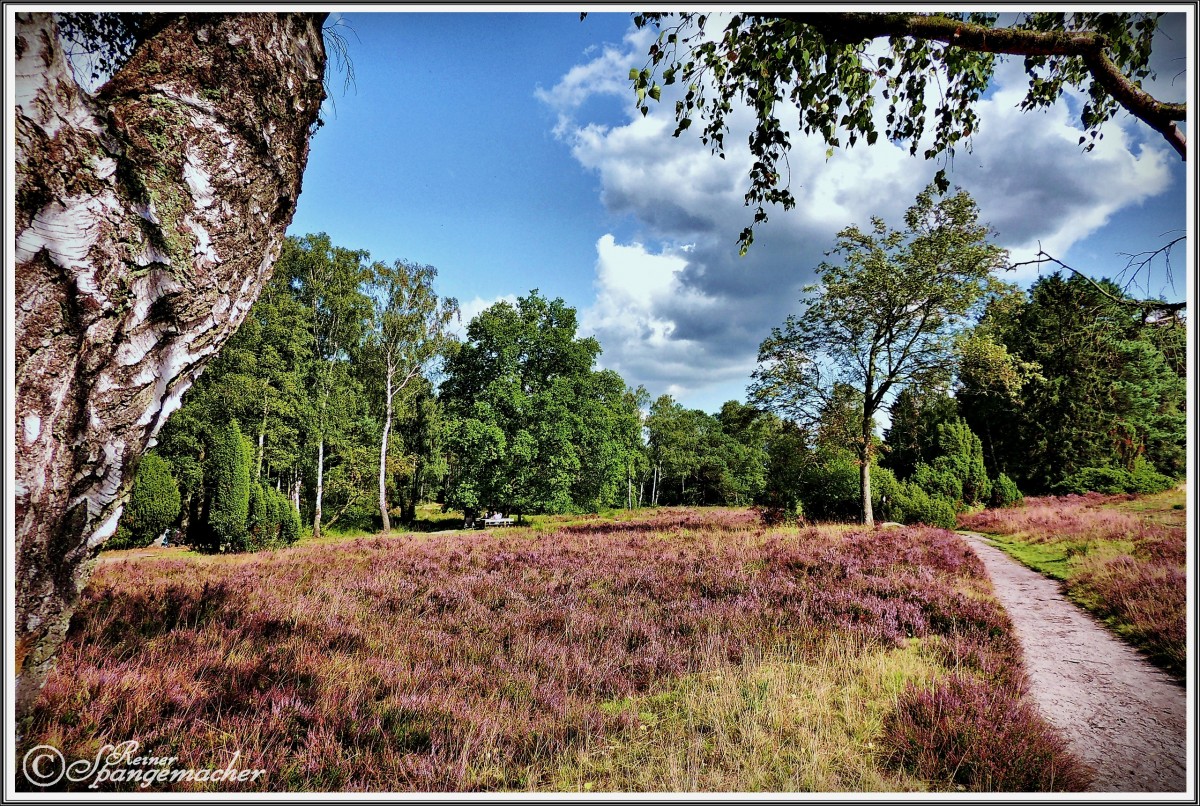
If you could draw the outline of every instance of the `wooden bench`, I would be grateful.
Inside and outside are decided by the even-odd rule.
[[[514,523],[514,519],[497,515],[477,521],[484,527],[495,526],[512,526]]]

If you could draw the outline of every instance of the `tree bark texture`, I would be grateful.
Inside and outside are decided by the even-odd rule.
[[[319,437],[318,446],[317,473],[315,503],[314,507],[313,538],[321,538],[321,530],[323,495],[323,479],[324,457],[325,439],[323,434]]]
[[[77,86],[66,64],[50,14],[17,14],[15,88],[16,194],[15,217],[15,391],[16,657],[18,718],[28,713],[50,670],[99,548],[115,531],[137,462],[202,368],[240,324],[267,279],[293,214],[321,101],[326,58],[320,29],[325,14],[192,14],[179,16],[138,47],[131,59],[94,97]]]
[[[390,533],[390,521],[386,491],[387,452],[392,417],[393,395],[393,370],[391,366],[389,357],[389,364],[386,371],[385,406],[385,414],[380,452],[380,460],[378,481],[379,503],[382,522],[382,532],[386,534]]]

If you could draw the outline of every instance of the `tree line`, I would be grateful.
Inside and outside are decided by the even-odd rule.
[[[756,505],[768,520],[889,520],[950,526],[965,507],[1013,504],[1025,493],[1161,490],[1185,473],[1186,329],[1179,311],[1154,313],[1110,281],[1052,274],[1023,291],[994,278],[1005,260],[967,193],[939,194],[932,186],[918,197],[899,230],[873,220],[871,230],[848,227],[805,296],[805,310],[764,339],[748,402],[732,400],[711,414],[628,385],[617,372],[596,368],[602,345],[579,334],[576,310],[535,290],[513,303],[498,302],[468,322],[463,340],[452,334],[458,304],[434,293],[435,268],[403,261],[373,263],[366,252],[335,246],[325,234],[287,239],[273,277],[236,334],[193,387],[140,466],[113,547],[143,545],[170,527],[195,548],[210,551],[250,550],[293,543],[306,530],[317,536],[331,526],[388,531],[395,520],[412,525],[420,503],[435,502],[472,520],[493,511],[517,516],[667,505]]]

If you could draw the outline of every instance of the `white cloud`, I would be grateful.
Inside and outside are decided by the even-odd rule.
[[[838,229],[878,216],[894,226],[939,165],[908,156],[908,148],[881,140],[873,146],[838,151],[827,161],[823,142],[794,133],[790,161],[795,210],[769,209],[770,221],[756,229],[756,239],[747,258],[738,258],[735,238],[753,215],[743,204],[752,159],[744,142],[752,121],[746,109],[734,109],[722,161],[690,131],[675,139],[670,92],[642,118],[629,97],[623,120],[588,119],[587,100],[597,94],[630,96],[627,72],[644,61],[646,43],[627,37],[623,51],[609,46],[597,58],[570,70],[552,92],[538,95],[561,114],[557,133],[580,164],[596,173],[603,202],[612,213],[631,217],[637,233],[624,245],[608,234],[597,241],[596,302],[583,312],[582,323],[601,339],[604,363],[621,372],[631,384],[644,383],[652,393],[694,394],[739,380],[743,386],[754,366],[758,344],[797,307],[802,288],[834,243]],[[1045,112],[1024,113],[1017,107],[1027,80],[1019,61],[1001,66],[988,99],[978,105],[981,123],[970,152],[962,148],[948,168],[951,182],[970,190],[1001,242],[1020,260],[1040,245],[1057,256],[1169,185],[1167,145],[1140,135],[1138,120],[1116,119],[1105,128],[1105,137],[1090,154],[1081,153],[1077,115],[1065,98]]]
[[[998,70],[999,89],[991,98],[980,103],[981,131],[975,138],[973,152],[959,155],[952,178],[970,190],[980,203],[981,217],[997,229],[1001,242],[1013,252],[1013,260],[1029,259],[1040,248],[1059,257],[1125,210],[1165,191],[1170,183],[1168,159],[1175,159],[1164,142],[1151,139],[1138,146],[1132,129],[1144,125],[1122,114],[1103,128],[1104,136],[1091,153],[1082,153],[1076,114],[1065,99],[1043,112],[1023,112],[1017,107],[1024,94],[1024,74],[1019,63],[1008,63]],[[1077,108],[1082,93],[1071,93]]]
[[[621,373],[632,384],[644,383],[655,395],[665,392],[678,396],[709,388],[716,383],[745,377],[745,361],[714,360],[702,342],[676,334],[678,316],[671,313],[683,305],[698,317],[720,317],[726,314],[719,307],[720,300],[683,286],[680,274],[688,264],[686,247],[653,254],[640,243],[621,245],[608,233],[597,241],[596,302],[581,313],[581,332],[597,336],[605,350],[600,363]]]
[[[609,43],[600,48],[600,54],[585,63],[573,66],[549,91],[540,86],[535,89],[535,97],[559,113],[558,123],[553,133],[560,137],[568,134],[574,122],[574,116],[586,102],[597,96],[627,97],[631,95],[628,73],[632,54],[645,53],[653,37],[649,30],[630,30],[626,35],[621,47]]]
[[[502,301],[507,302],[514,306],[518,303],[516,295],[512,293],[488,299],[477,296],[466,302],[460,302],[460,313],[459,322],[454,325],[453,332],[461,338],[465,338],[466,329],[473,318],[483,311],[495,304]]]

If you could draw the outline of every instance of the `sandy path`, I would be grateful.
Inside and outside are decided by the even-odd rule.
[[[1022,646],[1032,694],[1042,714],[1059,727],[1077,754],[1097,771],[1093,790],[1115,792],[1183,792],[1186,788],[1186,695],[1184,687],[1149,663],[1061,593],[1059,583],[1030,570],[975,534],[960,533],[983,561],[999,599],[1009,613]]]

